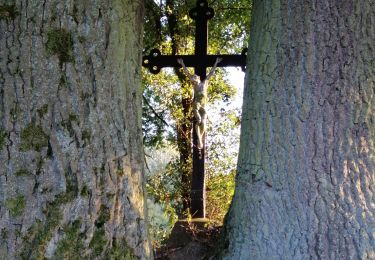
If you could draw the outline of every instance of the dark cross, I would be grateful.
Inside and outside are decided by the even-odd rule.
[[[195,55],[162,55],[158,49],[151,50],[150,55],[144,56],[142,65],[150,70],[151,73],[156,74],[160,72],[161,68],[168,67],[180,67],[176,60],[182,58],[186,67],[194,67],[196,75],[199,75],[202,82],[206,77],[206,67],[212,67],[219,56],[222,60],[218,65],[218,67],[238,66],[244,70],[246,62],[246,55],[247,49],[243,50],[241,55],[207,55],[207,44],[208,40],[207,35],[207,26],[208,20],[214,17],[214,10],[208,6],[207,0],[198,0],[195,8],[191,9],[189,13],[190,17],[196,21],[195,46]],[[195,122],[193,122],[193,167],[191,193],[191,202],[190,207],[191,213],[194,218],[205,218],[205,200],[206,196],[205,191],[205,173],[204,169],[205,147],[201,150],[197,148],[198,140],[195,129]],[[205,139],[203,136],[203,144]]]

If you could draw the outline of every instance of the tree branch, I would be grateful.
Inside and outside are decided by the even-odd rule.
[[[144,96],[143,95],[143,99],[145,103],[151,110],[156,117],[164,124],[169,127],[169,125],[155,110],[148,101],[146,97]]]

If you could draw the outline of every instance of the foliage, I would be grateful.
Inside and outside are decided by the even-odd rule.
[[[210,41],[209,51],[214,52],[219,51],[222,53],[240,53],[242,49],[247,47],[248,37],[248,30],[250,27],[252,0],[221,0],[219,1],[214,1],[211,5],[215,11],[215,16],[208,25],[209,27],[209,39],[215,39],[214,41]]]
[[[225,215],[229,208],[234,191],[235,185],[235,172],[239,147],[239,135],[240,117],[241,113],[238,107],[234,109],[233,105],[229,105],[220,107],[217,104],[212,106],[208,113],[212,114],[216,114],[218,119],[209,121],[207,135],[207,144],[208,156],[206,162],[207,190],[207,207],[206,205],[207,216],[210,220],[212,222],[217,225],[222,225]]]
[[[147,72],[143,73],[143,84],[144,88],[143,97],[144,100],[143,105],[143,115],[142,113],[143,122],[144,144],[148,147],[155,147],[162,146],[167,141],[172,141],[176,139],[176,135],[174,129],[170,124],[173,116],[178,116],[181,112],[177,105],[179,101],[178,80],[176,76],[171,73],[167,73],[163,71],[160,74],[154,75]]]
[[[149,230],[153,247],[160,247],[163,241],[170,233],[174,225],[177,220],[176,207],[180,204],[181,196],[179,189],[181,182],[180,174],[171,167],[171,162],[176,160],[177,153],[173,146],[168,147],[150,148],[145,151],[149,157],[147,161],[149,170],[146,175],[147,183],[146,187],[149,198],[147,202],[149,222],[150,226]]]
[[[182,202],[181,193],[182,185],[180,175],[178,169],[178,162],[175,160],[168,163],[163,171],[155,174],[150,178],[148,178],[147,187],[148,194],[152,194],[156,202],[162,203],[163,202],[167,202],[172,204],[176,207],[179,207]]]
[[[177,216],[174,209],[170,203],[155,203],[153,200],[149,199],[147,200],[148,216],[150,227],[149,231],[151,240],[154,248],[160,247],[162,243],[170,234],[174,225],[177,220]]]
[[[147,180],[147,192],[152,198],[152,203],[156,203],[160,206],[153,206],[152,218],[164,218],[160,209],[170,210],[172,206],[181,215],[182,204],[186,188],[191,186],[181,177],[186,171],[191,172],[191,146],[185,144],[192,142],[190,136],[192,115],[191,104],[193,95],[192,89],[181,70],[176,69],[164,69],[157,75],[151,74],[144,69],[143,74],[144,99],[143,120],[144,142],[148,150],[153,151],[152,156],[147,158],[147,163],[165,157],[164,153],[177,150],[179,155],[171,156],[169,160],[161,159],[158,169],[151,167]],[[234,190],[234,177],[238,150],[240,117],[239,109],[230,104],[238,91],[226,81],[228,73],[223,69],[217,69],[214,77],[209,81],[208,96],[212,109],[208,112],[209,116],[207,140],[208,157],[206,161],[207,181],[207,206],[208,217],[220,225],[229,206]],[[195,23],[188,17],[189,10],[197,5],[195,0],[184,1],[161,0],[156,5],[154,1],[146,1],[146,9],[144,47],[144,55],[149,54],[150,49],[159,48],[162,54],[192,54],[194,50],[194,39]],[[242,48],[246,47],[250,20],[251,0],[219,0],[208,3],[215,9],[215,16],[209,23],[209,45],[208,52],[212,54],[240,53]],[[162,230],[154,231],[154,240],[160,241],[167,232],[167,226],[159,225]],[[172,219],[176,213],[170,212],[166,214]],[[158,224],[152,224],[151,230],[157,228]]]
[[[143,130],[145,135],[145,145],[150,146],[158,146],[166,139],[169,141],[176,140],[176,130],[172,126],[182,120],[187,120],[191,119],[191,113],[182,111],[182,99],[192,97],[191,86],[185,87],[186,82],[171,69],[163,69],[159,74],[153,75],[144,70],[143,76],[144,96]],[[194,22],[188,15],[190,9],[196,6],[196,0],[184,1],[173,1],[163,0],[158,5],[153,1],[146,1],[146,7],[144,47],[144,53],[148,54],[151,48],[159,48],[163,54],[193,54],[194,45]],[[209,53],[239,53],[247,45],[247,29],[249,29],[251,4],[250,0],[221,0],[212,2],[208,4],[215,9],[216,14],[209,24]],[[221,69],[216,71],[215,76],[210,82],[208,93],[210,103],[219,100],[227,101],[235,94],[235,89],[225,81],[226,71]]]
[[[147,52],[151,49],[159,46],[166,42],[171,42],[171,19],[167,20],[172,14],[178,22],[174,25],[178,34],[174,40],[181,42],[185,41],[187,45],[183,48],[178,50],[181,54],[187,54],[183,52],[192,52],[193,48],[194,21],[188,15],[190,9],[195,7],[197,0],[177,0],[173,1],[163,0],[158,2],[160,4],[150,3],[155,1],[146,1],[145,36],[145,51]],[[215,10],[215,16],[209,21],[209,52],[214,53],[219,51],[223,53],[237,53],[247,46],[247,35],[251,17],[250,13],[252,5],[252,0],[220,0],[218,1],[209,1],[209,6]]]
[[[228,111],[223,107],[219,107],[215,104],[209,110],[209,114],[217,115],[214,120],[208,120],[208,131],[207,140],[208,156],[206,160],[207,190],[207,216],[214,225],[221,225],[228,209],[234,192],[236,160],[238,151],[239,135],[240,113],[239,109],[233,110],[230,104],[227,103]],[[149,215],[149,219],[151,226],[150,231],[154,247],[159,247],[164,239],[168,236],[170,231],[177,216],[175,211],[179,212],[182,207],[182,191],[185,185],[181,180],[181,171],[179,167],[177,152],[174,146],[165,142],[163,147],[153,148],[147,148],[149,171],[147,175],[147,192],[153,199],[148,201]]]
[[[215,225],[223,225],[224,218],[229,208],[232,198],[234,194],[235,182],[235,171],[233,171],[229,174],[216,174],[209,177],[207,183],[207,194],[206,192],[207,200],[206,210],[207,218]]]

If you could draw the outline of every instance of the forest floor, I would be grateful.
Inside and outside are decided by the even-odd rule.
[[[206,219],[194,219],[190,221],[182,220],[177,221],[170,236],[163,246],[155,252],[155,260],[194,260],[207,259],[213,252],[219,243],[221,227],[216,227],[209,224]]]

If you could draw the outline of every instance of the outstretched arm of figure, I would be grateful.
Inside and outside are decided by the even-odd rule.
[[[189,71],[186,67],[182,59],[177,59],[177,61],[183,68],[186,75],[190,78],[194,75],[191,75]]]
[[[216,68],[219,62],[220,63],[222,60],[222,58],[217,58],[214,65],[210,71],[206,78],[206,80],[209,80],[213,75]]]

